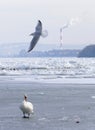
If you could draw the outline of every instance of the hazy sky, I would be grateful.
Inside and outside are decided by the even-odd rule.
[[[78,46],[86,45],[91,43],[95,43],[95,0],[46,0],[0,0],[0,43],[7,43],[26,42],[30,42],[30,41],[32,37],[28,37],[30,33],[34,32],[35,28],[36,25],[38,20],[41,20],[43,24],[43,28],[48,30],[48,37],[46,38],[42,38],[39,40],[39,44],[43,43],[46,44],[52,44],[52,43],[56,44],[60,44],[60,28],[64,26],[65,24],[69,23],[69,27],[64,29],[64,33],[63,46],[66,48],[71,47],[75,48],[76,46],[80,47]]]

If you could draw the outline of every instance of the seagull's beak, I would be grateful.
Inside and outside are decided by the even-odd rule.
[[[27,97],[28,96],[24,95],[24,98],[27,102]]]

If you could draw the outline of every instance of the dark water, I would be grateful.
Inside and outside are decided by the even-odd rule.
[[[7,83],[1,82],[0,85],[0,130],[94,130],[95,128],[95,100],[90,97],[95,95],[95,85],[78,85],[54,84],[50,84],[32,83],[23,82],[25,83],[19,82],[11,82],[5,82]],[[23,98],[24,93],[28,95],[28,100],[32,102],[34,106],[34,113],[29,119],[25,118],[27,119],[22,118],[22,113],[19,108],[19,106],[23,99]]]

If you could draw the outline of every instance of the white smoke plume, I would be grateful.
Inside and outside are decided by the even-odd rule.
[[[65,23],[61,29],[63,30],[71,26],[74,26],[80,23],[81,23],[82,19],[81,21],[81,18],[77,17],[73,18],[71,18],[67,23],[66,25]]]
[[[65,25],[61,28],[64,29],[69,27],[69,23],[65,24],[63,24]]]
[[[77,17],[75,18],[71,18],[71,20],[69,22],[69,26],[73,26],[78,24],[82,21],[81,18]]]
[[[72,18],[66,23],[68,24],[64,24],[63,27],[60,28],[60,47],[62,47],[63,43],[63,33],[64,29],[68,28],[72,26],[74,26],[80,23],[81,22],[81,18],[79,17],[74,17],[76,18]]]

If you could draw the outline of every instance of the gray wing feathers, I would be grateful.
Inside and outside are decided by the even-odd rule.
[[[38,41],[40,37],[40,35],[38,36],[34,36],[30,44],[29,50],[27,51],[29,52],[34,48]]]
[[[29,52],[34,48],[38,41],[42,33],[42,24],[40,20],[39,20],[37,25],[35,29],[35,32],[33,34],[33,38],[30,44],[30,46],[28,52]]]

